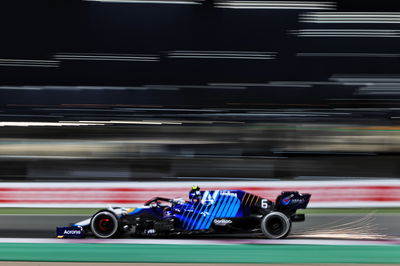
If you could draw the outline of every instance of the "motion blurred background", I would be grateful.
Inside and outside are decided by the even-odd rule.
[[[0,0],[0,261],[48,262],[63,261],[206,263],[390,263],[400,265],[400,177],[400,1],[317,0]],[[297,191],[313,194],[308,208],[300,211],[307,216],[306,221],[294,225],[288,240],[269,240],[258,234],[227,234],[209,236],[189,234],[188,239],[162,238],[100,239],[54,240],[56,227],[84,220],[108,205],[138,207],[155,195],[170,198],[185,197],[193,184],[205,190],[241,189],[272,201],[283,191]]]
[[[85,181],[282,180],[317,180],[399,178],[400,126],[400,15],[397,1],[318,1],[138,0],[34,0],[13,0],[0,2],[0,181]]]

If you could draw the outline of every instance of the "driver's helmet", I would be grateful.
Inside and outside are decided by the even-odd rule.
[[[200,188],[199,186],[192,186],[192,188],[190,192],[189,193],[189,197],[190,201],[194,203],[195,202],[199,202],[201,201],[201,197]]]

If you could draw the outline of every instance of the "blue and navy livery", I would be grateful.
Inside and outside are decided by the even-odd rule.
[[[170,199],[159,197],[154,198],[145,203],[144,208],[123,208],[117,207],[101,210],[88,219],[74,224],[73,228],[82,228],[87,234],[102,238],[114,237],[128,232],[137,236],[175,234],[181,234],[190,232],[205,233],[230,232],[249,232],[263,229],[262,223],[280,222],[290,230],[291,222],[304,220],[304,215],[296,214],[297,209],[306,208],[310,198],[311,194],[301,194],[295,191],[281,193],[274,202],[256,195],[240,190],[205,190],[198,193],[196,198],[189,201],[181,199]],[[269,229],[266,224],[264,231]],[[70,236],[61,234],[65,238]],[[63,231],[59,230],[56,235]]]
[[[184,230],[204,230],[209,229],[215,218],[229,218],[242,217],[246,211],[244,206],[240,205],[245,193],[243,191],[235,190],[231,191],[221,190],[223,191],[216,190],[214,191],[205,191],[201,192],[202,198],[200,202],[190,203],[186,203],[182,205],[173,206],[174,215],[180,222],[180,228]]]

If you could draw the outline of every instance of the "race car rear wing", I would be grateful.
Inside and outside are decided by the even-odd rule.
[[[310,200],[311,194],[301,194],[297,191],[284,191],[277,197],[275,206],[277,210],[278,209],[290,210],[294,212],[298,209],[305,209],[307,206]]]

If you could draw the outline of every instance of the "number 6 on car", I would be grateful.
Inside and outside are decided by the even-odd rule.
[[[268,206],[268,200],[264,199],[262,199],[261,202],[261,208],[265,208],[263,209],[268,208],[269,204]]]

